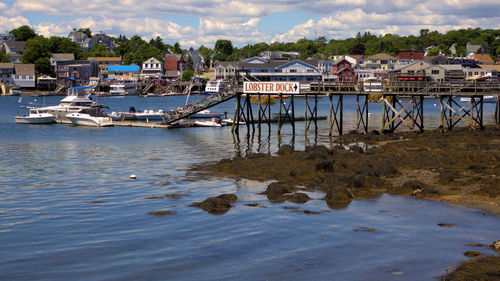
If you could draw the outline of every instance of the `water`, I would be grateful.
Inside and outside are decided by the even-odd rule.
[[[279,140],[274,133],[268,138],[265,126],[261,138],[240,136],[240,142],[234,142],[230,127],[215,128],[158,129],[121,127],[107,128],[75,127],[71,125],[15,125],[13,118],[19,106],[18,97],[0,97],[0,280],[314,280],[429,280],[444,273],[447,267],[465,259],[461,253],[473,249],[467,243],[490,243],[498,238],[500,219],[475,210],[424,200],[384,195],[379,198],[353,201],[344,209],[330,209],[323,200],[312,200],[305,204],[271,203],[261,194],[267,183],[225,178],[198,179],[186,174],[191,164],[231,157],[246,151],[275,152],[281,144],[293,141],[297,149],[311,143],[330,144],[326,134],[304,136],[304,123],[297,123],[297,137],[291,138],[289,125],[283,127],[284,136]],[[125,111],[132,105],[139,109],[169,109],[184,104],[184,97],[152,98],[106,98],[105,103],[114,111]],[[213,215],[188,205],[222,193],[235,193],[240,200],[225,215]],[[234,101],[217,106],[213,111],[234,113]],[[146,213],[161,210],[176,211],[175,215],[158,217]],[[328,113],[328,99],[320,99],[320,116]],[[306,215],[283,207],[322,212],[316,215]],[[181,194],[181,198],[145,199],[145,197]],[[425,114],[432,113],[434,107],[431,99],[424,107]],[[46,97],[45,104],[56,104],[61,97]],[[455,227],[438,227],[440,222],[457,223]],[[375,232],[353,231],[363,227],[376,228]],[[324,194],[309,192],[310,197],[321,199]],[[376,116],[378,106],[370,104],[370,112]],[[328,128],[328,121],[320,121],[319,128]],[[260,203],[261,207],[248,207],[247,203]],[[129,174],[136,174],[137,180],[129,180]],[[23,102],[32,101],[30,97],[23,96]],[[487,120],[492,112],[487,105]],[[486,249],[480,249],[483,253],[494,254]],[[354,112],[346,110],[346,117]],[[351,98],[346,104],[355,104]]]

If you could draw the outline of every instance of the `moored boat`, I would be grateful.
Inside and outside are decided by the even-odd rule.
[[[39,108],[33,108],[27,107],[28,111],[28,115],[16,115],[15,120],[16,123],[21,124],[50,124],[55,122],[55,118],[53,114],[48,113],[38,109]]]
[[[76,125],[87,126],[102,127],[106,127],[113,126],[113,120],[109,117],[107,113],[102,110],[103,106],[94,106],[94,107],[82,109],[82,110],[76,113],[72,113],[65,116],[70,120],[72,124]]]
[[[226,115],[225,113],[213,112],[207,109],[199,111],[199,112],[192,115],[189,117],[196,118],[221,118],[225,116]]]
[[[197,120],[199,121],[195,121],[194,124],[199,127],[222,127],[222,124],[219,122],[212,120]]]
[[[71,123],[71,121],[66,117],[68,114],[80,112],[81,110],[90,108],[96,104],[90,97],[92,89],[90,86],[77,86],[75,87],[71,87],[68,89],[67,96],[62,99],[59,105],[55,105],[43,107],[41,107],[38,109],[51,114],[55,116],[55,121],[61,123]]]

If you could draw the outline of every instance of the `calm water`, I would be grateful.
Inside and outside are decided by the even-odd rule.
[[[319,136],[303,134],[304,123],[297,123],[297,136],[292,139],[289,126],[283,127],[284,135],[280,140],[275,134],[258,136],[248,139],[243,135],[235,143],[230,127],[220,128],[152,129],[118,127],[112,128],[90,128],[67,125],[15,125],[13,117],[19,110],[18,97],[0,97],[0,280],[430,280],[435,276],[445,273],[445,268],[465,259],[461,252],[475,249],[464,245],[470,243],[490,243],[498,238],[500,219],[476,210],[451,206],[430,201],[384,195],[375,199],[354,201],[344,209],[331,209],[321,200],[312,200],[305,204],[271,203],[259,193],[265,189],[266,183],[224,178],[196,179],[186,174],[190,164],[230,157],[246,151],[275,152],[280,144],[293,142],[297,149],[316,143],[330,145],[327,136],[328,120],[317,124],[324,129]],[[169,109],[184,104],[184,97],[154,98],[106,98],[105,103],[114,111],[122,111],[133,105],[138,109]],[[240,200],[224,215],[213,215],[188,205],[222,193],[235,193]],[[426,127],[432,127],[432,115],[440,112],[435,100],[425,100]],[[232,116],[235,106],[233,101],[212,109]],[[314,211],[326,211],[317,215],[307,215],[287,210],[285,206]],[[150,196],[160,196],[173,193],[185,195],[177,199],[144,199]],[[176,211],[176,215],[157,217],[146,213],[161,210]],[[61,96],[37,100],[37,104],[57,104]],[[320,114],[328,114],[328,99],[320,99]],[[493,105],[486,105],[486,120],[492,120]],[[381,106],[370,104],[370,111],[375,118]],[[458,223],[455,227],[445,228],[436,225],[441,222]],[[352,231],[362,227],[376,228],[376,232]],[[354,112],[346,109],[346,117],[352,125]],[[322,193],[308,193],[312,198],[323,198]],[[259,203],[264,207],[248,207],[246,203]],[[34,100],[23,96],[22,105]],[[137,180],[129,180],[129,174],[137,174]],[[483,253],[494,254],[486,249],[480,249]],[[296,106],[303,106],[303,101],[298,100]],[[345,104],[355,104],[350,98]]]

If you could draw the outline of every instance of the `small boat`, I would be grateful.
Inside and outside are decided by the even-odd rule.
[[[107,113],[102,110],[103,106],[94,106],[94,107],[83,109],[80,112],[68,114],[66,117],[70,120],[72,124],[77,125],[88,126],[101,127],[105,127],[114,126],[113,121]]]
[[[228,83],[224,81],[220,80],[215,80],[217,81],[208,81],[205,88],[205,94],[209,95],[218,93],[224,90],[228,87]]]
[[[19,116],[21,115],[16,115],[15,120],[16,123],[21,124],[50,124],[55,122],[55,116],[52,114],[42,111],[44,110],[40,110],[37,108],[33,108],[27,107],[28,111],[28,115],[26,116],[27,115]]]
[[[21,95],[21,89],[18,87],[14,87],[9,90],[9,95],[13,96],[17,96]]]
[[[483,96],[483,102],[486,103],[496,103],[497,99],[497,97],[495,96]],[[471,97],[461,97],[460,100],[462,102],[471,102]],[[480,100],[480,98],[478,97],[474,97],[474,100],[477,102],[481,101]]]
[[[67,94],[68,95],[61,100],[59,105],[55,105],[38,108],[43,111],[54,115],[56,122],[63,123],[71,123],[69,119],[65,117],[71,113],[76,113],[84,109],[90,108],[96,104],[91,98],[91,87],[87,86],[77,86],[68,88]]]
[[[210,110],[206,109],[205,110],[199,111],[199,112],[192,115],[189,117],[196,118],[221,118],[225,116],[225,113],[211,112]]]
[[[156,110],[152,110],[136,111],[134,107],[132,106],[129,111],[130,112],[117,112],[119,113],[114,112],[110,115],[113,119],[114,120],[131,120],[144,121],[159,120],[163,120],[167,117],[162,109]]]
[[[216,121],[210,120],[197,120],[199,121],[195,121],[194,124],[199,127],[222,127],[222,124]]]

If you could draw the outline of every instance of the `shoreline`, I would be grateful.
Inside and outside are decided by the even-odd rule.
[[[311,189],[319,189],[326,193],[334,191],[348,192],[353,195],[348,201],[384,193],[409,196],[416,198],[428,199],[482,210],[500,218],[500,125],[493,125],[480,129],[473,130],[466,128],[461,128],[443,133],[437,130],[433,130],[422,133],[400,133],[379,135],[372,133],[366,135],[352,134],[341,136],[335,140],[339,143],[331,149],[321,146],[307,147],[305,151],[296,151],[289,145],[282,146],[276,156],[250,153],[244,158],[224,159],[215,163],[196,165],[193,169],[199,172],[207,171],[219,176],[227,176],[261,181],[274,180],[293,186],[304,186]],[[355,144],[361,143],[372,147],[366,149]]]

